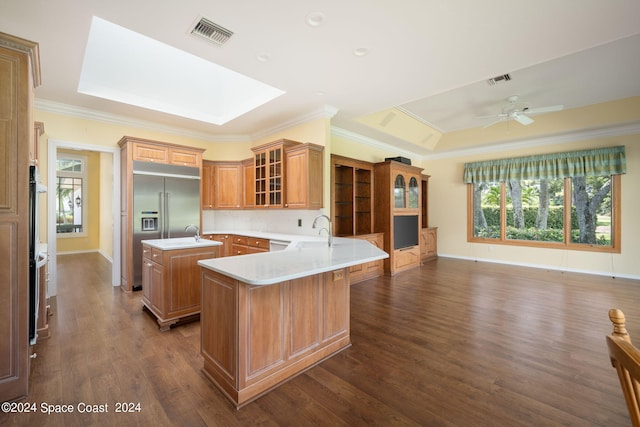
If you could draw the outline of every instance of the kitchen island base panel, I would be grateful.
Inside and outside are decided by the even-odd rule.
[[[203,267],[202,271],[201,352],[204,359],[203,372],[217,386],[236,408],[240,408],[281,384],[350,346],[349,307],[349,286],[348,269],[344,268],[265,286],[251,285]]]
[[[200,320],[200,314],[198,311],[197,313],[168,319],[163,319],[157,316],[153,310],[143,301],[142,310],[145,311],[153,317],[154,317],[159,326],[160,331],[168,331],[172,326],[176,326]]]

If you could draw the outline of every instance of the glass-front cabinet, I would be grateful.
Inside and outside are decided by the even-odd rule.
[[[405,173],[399,173],[395,175],[393,192],[394,200],[394,209],[418,209],[420,206],[420,183],[417,176],[409,175]]]
[[[297,144],[293,141],[283,140],[264,145],[254,148],[255,196],[255,207],[281,208],[284,206],[283,193],[284,169],[283,158],[284,160],[284,151],[287,147]]]

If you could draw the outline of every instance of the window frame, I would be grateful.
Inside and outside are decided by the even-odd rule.
[[[621,174],[611,175],[611,245],[607,246],[579,243],[572,243],[571,235],[572,179],[568,177],[564,178],[564,237],[563,242],[549,242],[533,240],[523,240],[507,239],[506,234],[507,219],[506,215],[507,193],[505,181],[500,182],[500,238],[475,237],[474,232],[474,198],[473,183],[467,183],[467,241],[471,243],[481,243],[556,249],[611,253],[621,253]]]

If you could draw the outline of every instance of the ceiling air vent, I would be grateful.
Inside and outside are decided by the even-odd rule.
[[[508,74],[505,74],[492,78],[487,81],[490,86],[497,85],[495,84],[505,83],[511,80],[511,76]]]
[[[226,43],[229,38],[233,35],[233,32],[205,18],[200,18],[191,31],[191,34],[205,39],[218,45],[222,45]]]

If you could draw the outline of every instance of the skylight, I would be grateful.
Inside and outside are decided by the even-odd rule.
[[[283,91],[183,51],[94,16],[92,21],[77,92],[218,125],[222,125],[282,95]]]

